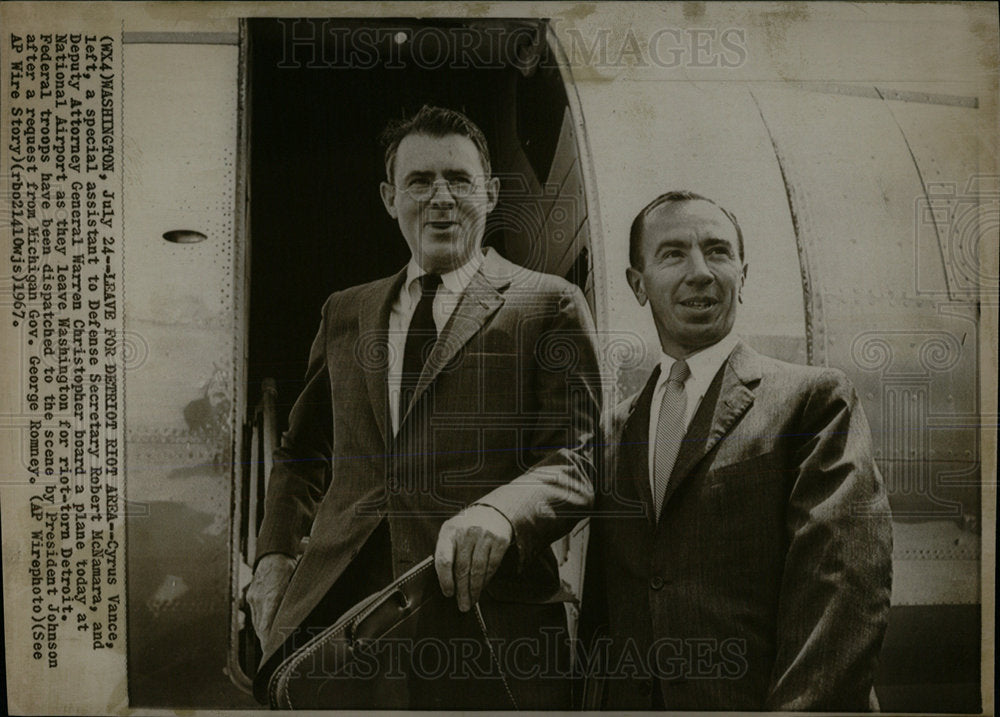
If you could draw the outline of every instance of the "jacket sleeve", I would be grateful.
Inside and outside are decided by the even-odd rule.
[[[496,508],[511,521],[520,565],[570,531],[594,502],[595,445],[600,423],[601,385],[594,325],[582,294],[576,287],[569,287],[558,294],[553,318],[539,335],[521,375],[533,386],[538,407],[528,439],[530,468],[510,482],[493,490],[477,502]]]
[[[870,430],[853,387],[840,371],[829,370],[816,380],[801,411],[796,473],[786,514],[789,543],[778,603],[775,662],[765,709],[801,711],[865,711],[871,708],[872,687],[890,604],[892,565],[891,521],[886,491],[872,455]]]
[[[331,394],[326,353],[326,317],[330,303],[329,299],[324,307],[320,326],[310,351],[304,387],[289,415],[289,427],[282,437],[281,444],[274,454],[274,465],[270,476],[266,495],[264,516],[258,538],[255,565],[264,555],[275,552],[295,556],[302,538],[309,533],[316,510],[327,490],[331,477],[330,460],[333,436]]]

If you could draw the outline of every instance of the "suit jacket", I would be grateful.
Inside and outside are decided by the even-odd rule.
[[[720,369],[692,420],[668,484],[660,521],[653,519],[647,453],[650,404],[658,368],[643,390],[620,406],[614,420],[614,471],[598,487],[588,560],[581,633],[588,640],[602,622],[611,639],[583,656],[588,660],[604,651],[606,708],[649,708],[657,684],[667,710],[821,710],[860,711],[867,710],[891,598],[891,521],[883,481],[873,461],[869,427],[847,377],[837,370],[793,365],[762,356],[740,342]]]
[[[393,572],[397,578],[433,552],[442,522],[474,502],[494,506],[512,522],[515,540],[501,569],[488,586],[490,621],[511,640],[530,628],[520,609],[523,604],[548,602],[561,588],[550,543],[565,534],[592,503],[594,466],[592,454],[599,413],[600,389],[592,320],[580,291],[560,278],[528,271],[487,250],[481,268],[470,283],[431,352],[397,434],[393,435],[387,392],[389,312],[405,277],[405,269],[387,278],[332,294],[323,307],[322,321],[310,353],[305,388],[293,407],[269,483],[257,556],[276,551],[294,555],[303,536],[310,535],[308,545],[292,577],[263,648],[262,665],[321,600],[382,520],[389,522]]]

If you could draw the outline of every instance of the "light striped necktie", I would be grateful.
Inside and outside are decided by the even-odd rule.
[[[659,520],[668,483],[679,452],[681,442],[686,432],[686,418],[687,397],[683,385],[690,375],[690,369],[684,360],[677,360],[672,366],[665,387],[656,432],[654,452],[653,499],[656,519]]]

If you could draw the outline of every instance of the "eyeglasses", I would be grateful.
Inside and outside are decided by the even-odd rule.
[[[429,200],[435,193],[439,182],[444,183],[453,198],[464,198],[470,196],[476,188],[476,182],[471,179],[462,178],[456,179],[432,181],[425,179],[413,179],[404,187],[399,187],[400,191],[406,193],[412,200],[420,202]]]

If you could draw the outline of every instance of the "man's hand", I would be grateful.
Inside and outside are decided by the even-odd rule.
[[[464,612],[477,603],[483,588],[496,571],[512,540],[513,528],[508,519],[496,509],[485,505],[472,505],[444,523],[439,533],[435,554],[435,566],[443,594],[448,597],[456,594],[459,610]]]
[[[296,560],[290,556],[278,553],[271,553],[261,558],[257,566],[245,597],[251,609],[254,630],[262,645],[270,628],[281,600],[296,566]]]

